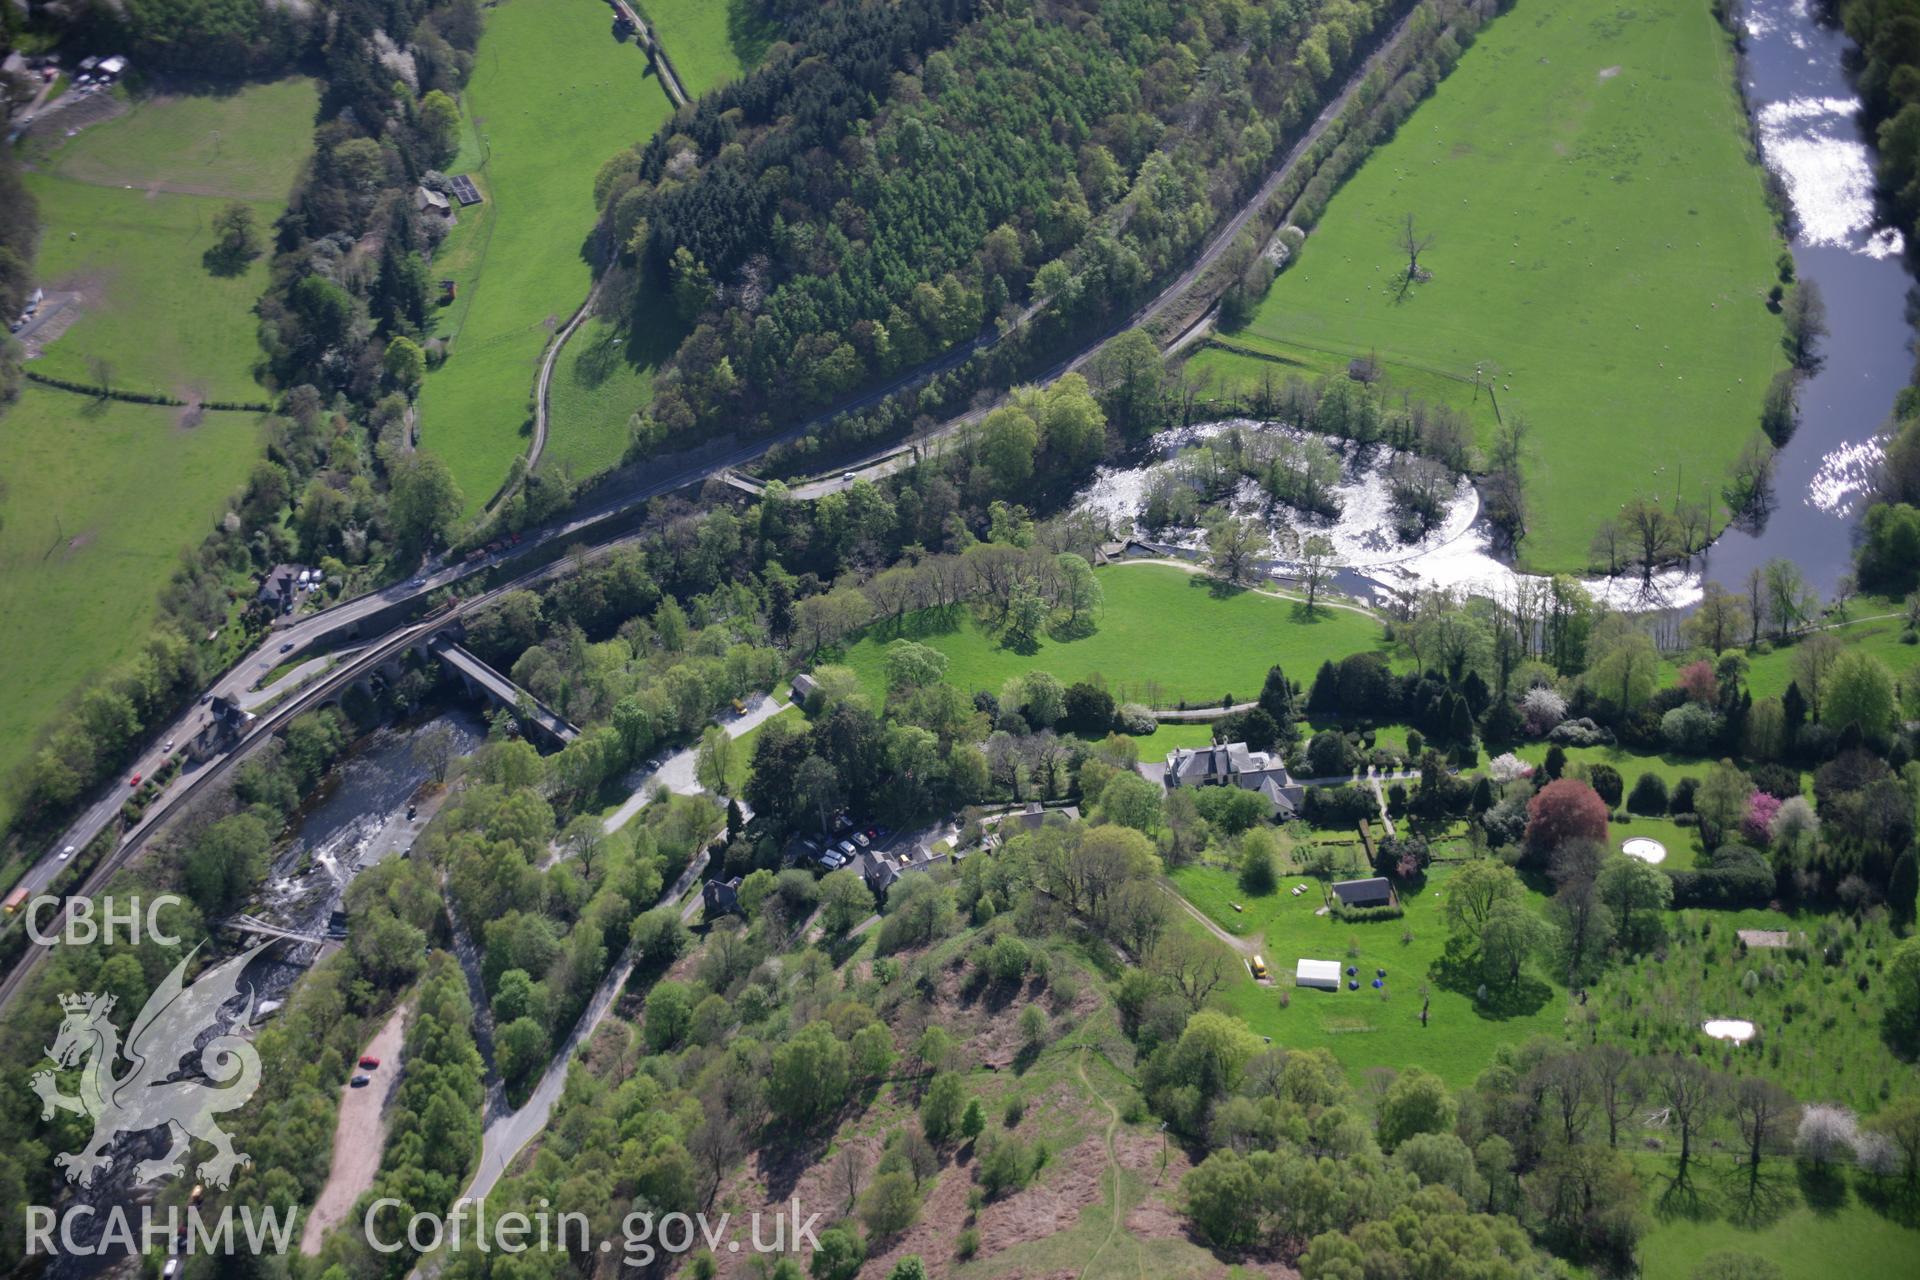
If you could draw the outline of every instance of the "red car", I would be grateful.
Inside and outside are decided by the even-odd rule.
[[[373,1070],[379,1068],[381,1061],[379,1058],[369,1055],[360,1058],[357,1065],[361,1070]]]
[[[142,779],[142,774],[136,773],[130,777],[128,784],[130,788],[138,787]]]

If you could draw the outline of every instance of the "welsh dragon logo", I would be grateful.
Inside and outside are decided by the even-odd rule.
[[[129,1028],[124,1046],[110,1017],[117,998],[111,994],[71,994],[60,997],[65,1016],[47,1056],[59,1069],[71,1069],[87,1058],[75,1097],[61,1093],[52,1068],[37,1071],[29,1083],[43,1101],[42,1120],[62,1109],[93,1118],[93,1134],[78,1151],[56,1155],[55,1161],[69,1180],[88,1187],[99,1170],[112,1162],[111,1145],[117,1136],[167,1127],[171,1145],[164,1156],[135,1165],[136,1182],[149,1184],[167,1176],[181,1177],[193,1137],[213,1146],[215,1154],[196,1169],[200,1180],[215,1188],[227,1188],[236,1169],[250,1162],[215,1119],[244,1105],[259,1086],[260,1062],[256,1048],[233,1029],[250,1021],[253,1003],[251,986],[242,1012],[224,1019],[221,1010],[241,993],[240,974],[271,940],[208,970],[189,986],[182,981],[192,953],[182,959],[149,998]],[[176,1078],[183,1058],[192,1053],[201,1034],[216,1027],[220,1031],[199,1050],[198,1063],[209,1082]]]

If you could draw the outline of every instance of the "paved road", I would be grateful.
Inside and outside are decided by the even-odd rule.
[[[704,790],[695,776],[698,745],[688,747],[665,758],[654,770],[636,770],[626,781],[631,791],[628,799],[606,817],[602,825],[609,835],[625,825],[644,808],[655,786],[682,795],[697,795]],[[758,695],[741,714],[720,719],[717,723],[733,738],[738,739],[786,709],[788,705],[769,695]]]
[[[479,1201],[489,1193],[510,1166],[519,1152],[545,1128],[553,1107],[561,1095],[574,1054],[591,1039],[633,973],[635,958],[630,947],[603,979],[575,1027],[558,1051],[526,1102],[516,1111],[495,1116],[486,1125],[478,1168],[462,1198]],[[662,895],[655,906],[669,905],[677,901],[706,869],[707,855],[703,850]]]

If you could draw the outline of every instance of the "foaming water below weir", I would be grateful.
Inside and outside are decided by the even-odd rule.
[[[432,780],[433,766],[421,743],[445,734],[444,748],[452,757],[472,752],[485,737],[486,725],[476,712],[463,705],[451,705],[422,720],[374,730],[328,773],[312,800],[296,816],[276,848],[267,879],[244,913],[291,934],[324,937],[334,913],[342,908],[347,888],[361,870],[409,850],[426,814],[408,817],[409,807]],[[261,999],[280,1001],[319,951],[315,944],[290,941],[266,953],[274,959],[261,973]]]

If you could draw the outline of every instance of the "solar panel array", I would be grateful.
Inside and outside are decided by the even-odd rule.
[[[461,174],[450,179],[455,196],[461,205],[465,206],[480,203],[482,198],[471,178]]]

